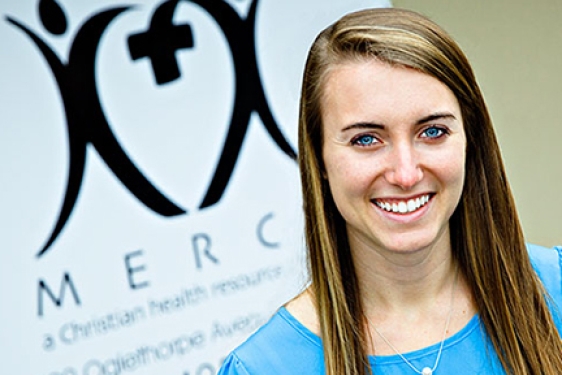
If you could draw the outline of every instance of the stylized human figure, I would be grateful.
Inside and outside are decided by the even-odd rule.
[[[90,17],[79,29],[71,47],[67,64],[63,63],[53,50],[35,33],[23,24],[11,17],[7,17],[7,21],[25,33],[35,44],[47,62],[56,80],[65,110],[70,160],[65,196],[57,221],[48,239],[36,256],[41,256],[48,250],[64,228],[75,206],[82,184],[86,162],[86,152],[88,144],[92,145],[108,167],[133,195],[152,211],[164,216],[174,216],[184,214],[185,210],[178,206],[160,192],[138,169],[120,145],[112,131],[101,105],[97,88],[95,67],[100,40],[110,23],[118,16],[131,8],[126,6],[104,10]],[[54,0],[41,0],[39,4],[40,17],[43,24],[49,32],[60,35],[66,31],[66,18],[62,9]]]
[[[100,12],[91,17],[80,27],[71,47],[68,61],[65,65],[51,48],[35,33],[26,26],[13,18],[7,16],[7,21],[25,33],[40,50],[55,76],[64,105],[68,132],[70,161],[68,178],[64,201],[53,231],[37,255],[42,256],[58,237],[66,224],[74,208],[80,191],[85,169],[87,144],[91,144],[114,174],[136,198],[153,211],[164,216],[175,216],[187,213],[155,188],[134,164],[115,138],[101,106],[96,82],[95,65],[100,40],[110,23],[118,16],[132,7],[122,6]],[[225,143],[216,169],[200,208],[212,206],[220,200],[232,175],[253,111],[259,115],[268,133],[284,153],[295,160],[296,154],[281,132],[268,106],[257,65],[255,42],[255,21],[258,0],[253,0],[247,18],[243,20],[230,5],[222,1],[187,0],[202,7],[217,23],[226,37],[233,57],[236,81],[234,109]],[[148,31],[131,35],[128,40],[131,59],[150,58],[156,83],[162,85],[179,78],[181,74],[174,54],[178,49],[192,48],[194,44],[190,25],[173,25],[173,16],[180,0],[168,0],[159,5],[152,17]],[[67,20],[63,10],[55,0],[39,0],[39,11],[42,24],[51,34],[61,35],[66,32]]]
[[[246,19],[242,19],[234,9],[227,3],[223,1],[186,0],[202,7],[218,24],[227,40],[233,57],[236,81],[234,109],[225,143],[212,180],[200,207],[203,208],[211,206],[220,200],[233,171],[244,139],[247,131],[251,115],[254,111],[259,115],[267,131],[273,140],[283,152],[293,159],[297,158],[296,153],[281,132],[270,110],[263,88],[256,59],[255,30],[256,11],[258,0],[253,0]]]

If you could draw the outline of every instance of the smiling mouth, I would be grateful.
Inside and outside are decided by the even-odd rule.
[[[407,214],[415,212],[423,207],[431,200],[432,194],[426,194],[421,196],[414,198],[406,200],[394,199],[384,200],[386,199],[374,199],[373,203],[383,210],[392,213]]]

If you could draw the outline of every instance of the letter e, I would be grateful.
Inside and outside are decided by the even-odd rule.
[[[145,265],[139,265],[135,266],[131,265],[131,259],[135,257],[142,256],[144,251],[138,250],[133,252],[132,252],[125,255],[125,263],[127,271],[128,282],[131,289],[139,289],[147,287],[149,285],[149,281],[135,282],[134,278],[134,274],[145,270],[146,269]]]

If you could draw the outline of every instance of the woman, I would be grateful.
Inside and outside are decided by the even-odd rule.
[[[440,28],[419,14],[399,9],[371,9],[347,15],[321,33],[311,48],[304,74],[299,122],[299,162],[304,199],[305,227],[312,285],[278,312],[266,325],[227,358],[220,374],[442,374],[562,374],[562,344],[559,332],[561,325],[557,310],[562,304],[560,267],[562,249],[526,248],[488,112],[467,59],[453,40]]]

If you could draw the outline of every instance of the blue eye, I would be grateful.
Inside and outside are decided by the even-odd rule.
[[[430,127],[423,131],[422,136],[423,137],[433,139],[439,138],[445,134],[446,134],[446,130],[436,127]]]
[[[360,146],[369,146],[378,142],[378,141],[374,136],[370,135],[360,135],[352,140],[352,144]]]

